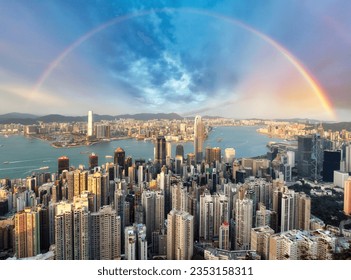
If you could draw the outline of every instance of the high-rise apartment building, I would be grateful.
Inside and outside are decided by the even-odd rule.
[[[58,260],[74,260],[73,244],[74,240],[73,225],[72,204],[64,202],[60,202],[56,207],[55,224],[55,241],[56,249],[55,258]]]
[[[168,215],[167,234],[167,260],[189,260],[193,257],[194,229],[194,217],[187,212],[174,210],[171,210]]]
[[[206,190],[200,197],[200,208],[199,229],[199,235],[200,239],[203,239],[211,242],[214,236],[214,221],[215,207],[212,195]]]
[[[91,259],[98,260],[113,260],[120,259],[121,255],[121,221],[120,216],[117,216],[116,211],[110,206],[103,206],[99,211],[91,214]]]
[[[146,233],[147,229],[145,225],[143,224],[134,224],[133,226],[129,226],[124,229],[125,243],[124,241],[125,247],[125,259],[128,260],[147,260],[147,249],[148,241],[147,243]]]
[[[225,250],[230,250],[230,246],[229,229],[229,223],[227,222],[223,222],[219,229],[219,248]]]
[[[197,163],[202,162],[203,158],[203,146],[205,134],[205,130],[203,122],[201,116],[197,116],[195,117],[194,128],[194,146],[195,162]]]
[[[241,200],[241,199],[236,200],[235,211],[235,250],[249,250],[250,246],[251,238],[251,234],[253,214],[253,200],[244,198],[246,199]]]
[[[25,210],[15,213],[15,254],[17,258],[24,258],[31,257],[35,256],[40,253],[40,234],[39,213],[35,210],[28,208],[23,209]]]
[[[261,257],[262,259],[267,260],[269,259],[269,243],[270,237],[273,233],[274,235],[274,230],[268,226],[265,226],[261,227],[257,227],[252,229],[251,232],[251,250],[255,250]]]

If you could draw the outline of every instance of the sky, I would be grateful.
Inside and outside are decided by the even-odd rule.
[[[183,116],[210,115],[234,118],[309,118],[334,121],[351,121],[351,16],[351,0],[316,0],[312,1],[278,0],[166,1],[121,0],[115,1],[90,0],[56,1],[24,0],[12,1],[0,0],[0,114],[16,112],[37,114],[86,115],[89,109],[98,114],[118,115],[128,113],[177,113]]]

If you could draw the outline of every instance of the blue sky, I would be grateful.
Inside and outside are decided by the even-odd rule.
[[[207,114],[238,118],[255,117],[270,118],[303,117],[351,121],[351,35],[350,0],[286,1],[127,1],[50,1],[15,1],[0,1],[0,56],[0,113],[19,112],[42,114],[57,113],[69,115],[81,115],[90,110],[100,114],[113,114],[149,112],[176,112],[182,115]],[[323,91],[330,101],[329,110],[317,92],[303,74],[276,46],[281,47],[306,70]],[[335,114],[329,113],[332,107]]]

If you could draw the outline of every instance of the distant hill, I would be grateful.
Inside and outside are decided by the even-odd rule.
[[[351,131],[351,122],[341,122],[337,123],[323,123],[322,125],[324,129],[325,130],[329,130],[329,129],[333,131],[341,131],[342,129],[346,129],[347,131]]]
[[[25,125],[35,124],[40,121],[45,123],[56,122],[87,122],[87,116],[66,116],[57,114],[53,114],[42,116],[37,116],[29,114],[13,113],[9,113],[11,114],[0,115],[0,124],[4,124],[17,123]],[[123,119],[148,120],[157,119],[174,119],[181,120],[184,118],[179,115],[175,113],[159,113],[155,114],[149,113],[141,113],[139,114],[128,114],[112,116],[108,115],[102,115],[94,114],[94,121],[108,120]]]

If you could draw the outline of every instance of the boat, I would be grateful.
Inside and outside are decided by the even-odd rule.
[[[49,169],[49,166],[42,166],[44,167],[40,167],[39,170],[45,170]]]
[[[6,134],[3,136],[6,138],[10,137]]]
[[[106,155],[105,158],[114,158],[110,155]]]
[[[9,164],[9,161],[5,161],[5,162],[2,163],[4,164]]]

